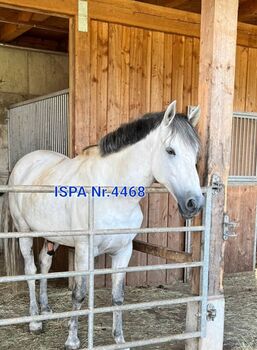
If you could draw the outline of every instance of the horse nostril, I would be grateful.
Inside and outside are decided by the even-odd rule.
[[[193,211],[197,209],[197,201],[195,199],[191,198],[187,200],[186,205],[187,210],[192,212]]]

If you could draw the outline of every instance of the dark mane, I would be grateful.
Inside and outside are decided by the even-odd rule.
[[[103,156],[120,151],[120,150],[141,140],[147,136],[150,132],[158,127],[161,123],[165,112],[148,113],[140,118],[129,123],[123,124],[116,130],[106,135],[101,139],[99,144],[100,150],[101,155]],[[186,115],[182,114],[176,114],[172,122],[171,127],[171,137],[178,133],[186,144],[187,145],[194,148],[197,153],[200,146],[199,138],[194,128],[190,123]]]

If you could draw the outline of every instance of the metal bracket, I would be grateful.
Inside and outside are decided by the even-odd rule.
[[[231,237],[236,237],[237,235],[234,231],[233,229],[239,226],[237,222],[231,222],[228,214],[226,213],[224,213],[223,222],[223,240],[227,240]]]
[[[83,32],[88,32],[88,1],[86,0],[78,0],[78,31]]]
[[[223,184],[221,179],[219,175],[215,174],[213,174],[211,182],[213,193],[213,194],[217,194],[221,192],[224,187],[224,184]]]
[[[207,307],[207,321],[214,321],[214,319],[215,319],[217,315],[217,311],[213,304],[208,304]]]

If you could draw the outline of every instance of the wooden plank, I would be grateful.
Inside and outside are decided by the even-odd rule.
[[[129,58],[130,36],[130,29],[127,27],[115,24],[109,24],[109,65],[108,88],[108,132],[109,132],[117,128],[121,123],[129,120]]]
[[[170,34],[165,34],[164,41],[164,62],[163,85],[163,105],[166,106],[171,102],[172,98],[172,82],[174,78],[173,73],[173,45],[174,35]],[[180,215],[178,212],[178,208],[173,197],[169,195],[167,203],[168,209],[168,226],[177,226],[181,225]],[[167,247],[174,249],[182,250],[184,248],[184,244],[183,240],[184,234],[168,233],[167,236]],[[177,270],[167,270],[166,274],[167,278],[167,283],[169,283],[175,279],[182,279],[183,275],[183,271],[181,269]]]
[[[160,111],[163,107],[163,78],[164,70],[163,72],[164,50],[164,33],[158,32],[152,32],[152,52],[151,75],[151,111]],[[156,227],[167,226],[167,212],[168,204],[167,206],[168,194],[152,194],[149,195],[149,217],[148,219],[149,227]],[[166,282],[166,271],[158,271],[158,273],[150,270],[147,274],[147,283],[154,285]],[[165,246],[167,245],[167,233],[161,234],[155,235],[148,235],[148,242]],[[165,263],[166,260],[148,255],[148,265]]]
[[[107,133],[107,100],[108,68],[108,23],[93,21],[91,23],[91,94],[91,103],[90,126],[90,146],[98,143],[101,137]]]
[[[131,35],[130,48],[130,62],[129,85],[129,117],[131,121],[149,110],[149,103],[148,105],[150,90],[146,79],[150,80],[150,73],[147,71],[149,66],[149,57],[148,52],[151,45],[151,38],[146,30],[139,28],[130,28]],[[146,284],[146,272],[145,272],[127,274],[127,284],[131,286],[141,286]],[[134,250],[130,262],[130,266],[142,266],[147,264],[147,254],[140,252]],[[147,227],[148,203],[148,198],[146,196],[141,203],[144,219],[142,227]],[[138,236],[138,240],[147,241],[147,234]]]
[[[183,106],[183,90],[184,68],[184,59],[185,41],[185,37],[180,35],[175,35],[173,36],[172,61],[172,100],[176,100],[177,102],[177,110],[181,112],[182,112]]]
[[[164,37],[164,49],[163,76],[163,106],[166,107],[169,105],[172,99],[172,71],[173,55],[172,57],[173,49],[173,35],[171,34],[165,34]]]
[[[193,38],[187,37],[185,38],[184,49],[184,71],[183,78],[184,76],[183,83],[183,112],[186,112],[186,106],[191,105],[192,103],[192,79],[193,59]]]
[[[237,111],[245,111],[246,96],[247,80],[248,57],[248,53],[249,49],[244,47],[238,46],[237,45],[236,58],[236,66],[235,83],[234,110]]]
[[[157,245],[155,244],[143,242],[138,240],[134,240],[133,243],[133,249],[142,252],[158,257],[160,257],[176,263],[191,262],[192,262],[192,254],[181,251],[174,250],[166,247]]]
[[[199,73],[199,65],[200,45],[200,41],[198,38],[194,38],[193,41],[192,63],[192,105],[197,105],[198,103],[198,91]]]
[[[249,48],[248,61],[247,82],[246,104],[246,111],[251,112],[255,112],[257,109],[257,50],[255,49]]]
[[[74,45],[74,68],[74,84],[75,108],[74,112],[75,114],[74,127],[75,149],[75,153],[77,154],[81,153],[84,148],[89,145],[90,125],[90,96],[91,78],[90,80],[91,71],[90,36],[90,32],[80,32],[77,30],[78,26],[78,19],[76,16],[74,23],[75,36]]]
[[[91,110],[90,117],[90,136],[89,134],[90,145],[97,144],[102,136],[107,133],[107,90],[108,68],[108,23],[95,21],[91,21],[91,97],[90,106]],[[95,268],[105,268],[106,259],[105,255],[97,257],[95,264]],[[96,287],[104,287],[106,282],[106,278],[105,274],[100,276],[96,276],[95,281]]]

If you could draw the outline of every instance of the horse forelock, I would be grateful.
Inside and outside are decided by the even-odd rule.
[[[161,123],[163,119],[165,111],[162,112],[148,113],[144,115],[140,118],[131,122],[122,125],[114,131],[107,134],[100,140],[99,145],[101,156],[105,156],[109,154],[115,153],[130,145],[132,145],[146,137],[149,133],[158,127]],[[183,142],[188,146],[193,148],[197,153],[200,147],[200,143],[199,138],[196,131],[189,121],[186,115],[177,113],[170,126],[171,130],[171,137],[178,135],[181,137]]]

